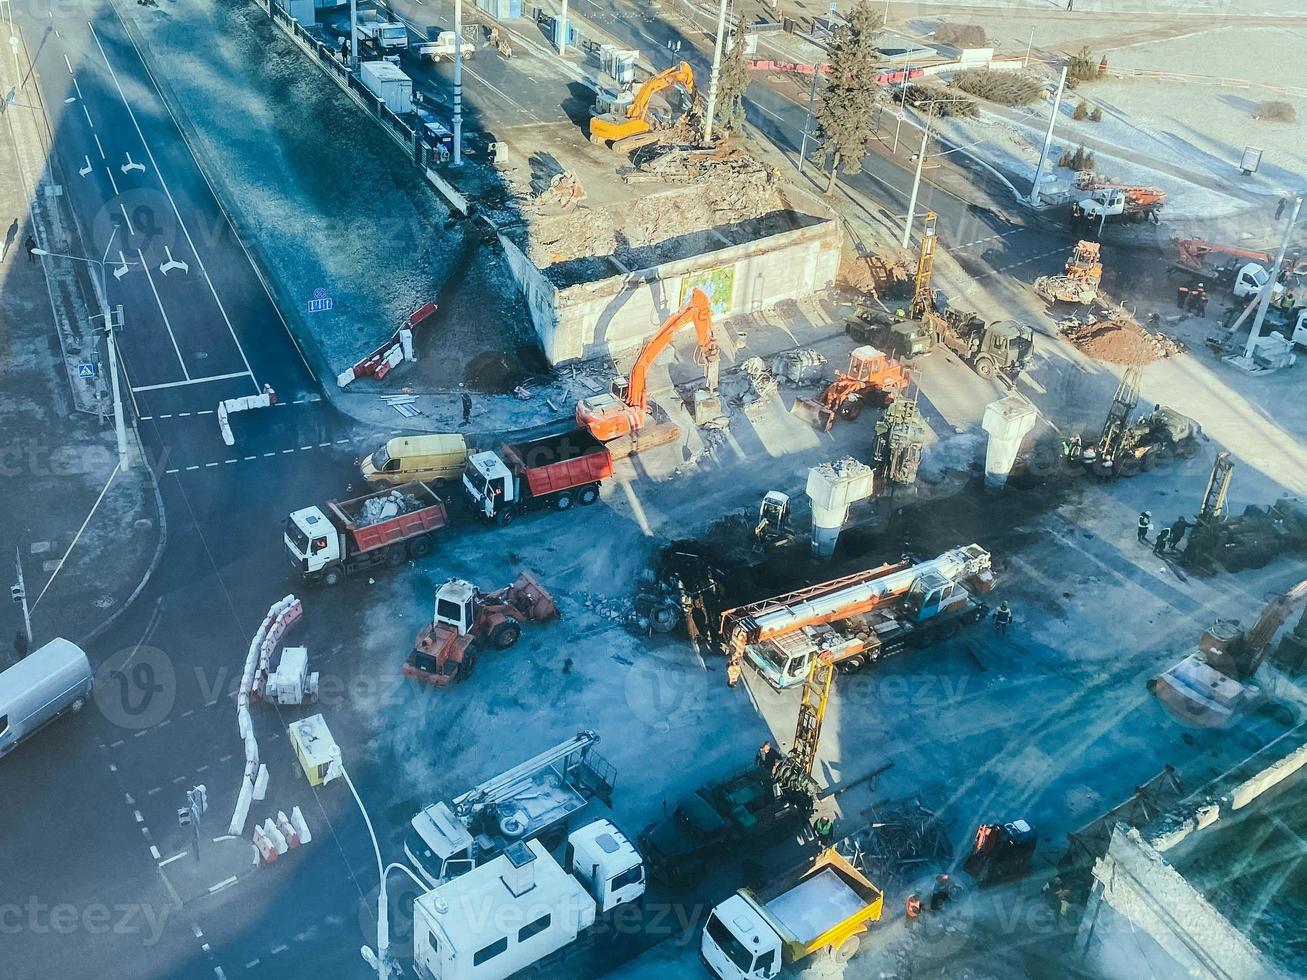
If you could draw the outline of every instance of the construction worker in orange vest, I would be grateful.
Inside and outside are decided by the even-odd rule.
[[[917,919],[920,915],[922,910],[922,901],[916,892],[908,894],[905,905],[905,913],[907,921],[910,923]]]

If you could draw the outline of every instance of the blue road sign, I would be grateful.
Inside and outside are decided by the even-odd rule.
[[[77,369],[77,377],[83,379],[94,379],[96,376],[96,366],[90,362],[79,362]]]
[[[314,289],[313,298],[308,301],[307,308],[309,313],[328,311],[333,308],[333,302],[326,292],[323,288]]]

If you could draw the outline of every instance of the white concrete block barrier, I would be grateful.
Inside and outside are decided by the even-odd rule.
[[[291,593],[272,605],[250,643],[237,694],[237,711],[238,731],[245,747],[245,765],[237,801],[228,831],[232,836],[242,836],[252,801],[266,793],[267,771],[260,764],[259,751],[249,710],[250,700],[261,696],[267,679],[268,662],[271,653],[288,628],[300,619],[303,611],[301,601]]]
[[[436,303],[426,303],[405,320],[387,342],[337,376],[338,387],[344,388],[360,377],[371,377],[382,381],[399,363],[416,361],[414,350],[414,337],[416,330],[436,312]]]
[[[235,446],[235,439],[230,423],[230,415],[237,412],[273,406],[277,403],[275,390],[269,385],[265,385],[262,394],[224,400],[219,403],[216,413],[222,439],[227,446]]]

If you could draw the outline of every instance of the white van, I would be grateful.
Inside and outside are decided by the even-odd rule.
[[[28,736],[66,711],[79,712],[92,691],[93,675],[87,654],[67,639],[55,638],[0,674],[0,758]]]

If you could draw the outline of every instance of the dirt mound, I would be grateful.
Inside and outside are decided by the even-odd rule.
[[[1059,324],[1059,328],[1067,339],[1086,355],[1097,360],[1114,364],[1149,363],[1181,353],[1187,348],[1180,341],[1162,334],[1149,331],[1127,314],[1117,312],[1095,317],[1086,322],[1073,318]]]
[[[871,254],[858,256],[846,250],[837,272],[837,282],[867,295],[884,296],[893,294],[904,287],[908,280],[908,271],[905,265],[900,261]]]
[[[469,361],[463,373],[463,382],[469,387],[489,394],[505,394],[511,392],[534,375],[549,373],[540,348],[527,345],[510,352],[493,350],[480,353]]]

